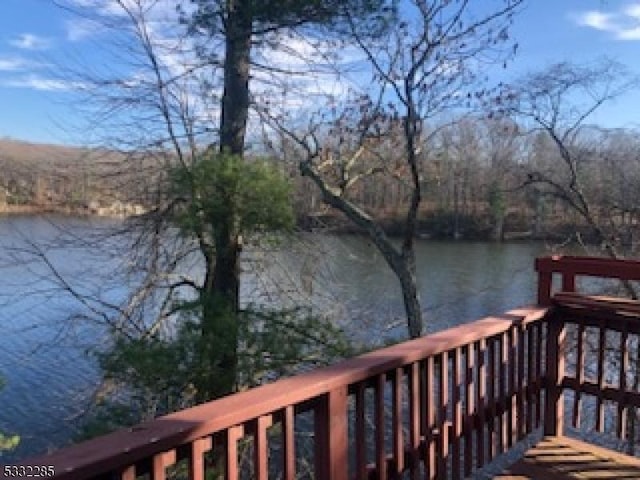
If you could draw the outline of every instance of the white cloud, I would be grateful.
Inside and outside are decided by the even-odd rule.
[[[2,82],[2,86],[6,87],[31,89],[41,91],[56,92],[67,91],[79,88],[81,86],[76,82],[71,82],[57,79],[45,78],[35,75],[30,75],[25,77],[6,80]]]
[[[598,11],[590,11],[582,13],[578,16],[577,21],[578,25],[594,28],[598,30],[602,30],[607,31],[612,28],[612,22],[611,24],[612,15],[603,13]]]
[[[628,6],[625,8],[624,12],[627,16],[640,20],[640,3],[636,3]]]
[[[579,25],[610,33],[618,40],[625,41],[635,41],[640,40],[640,2],[634,2],[613,12],[608,13],[597,10],[585,11],[574,16],[574,21]]]
[[[618,33],[617,36],[620,40],[640,40],[640,26],[637,27],[623,30]]]
[[[28,67],[28,63],[26,60],[19,58],[0,58],[0,71],[9,72],[14,71],[18,71],[23,70]]]
[[[37,69],[46,66],[45,64],[27,59],[20,56],[0,56],[0,71],[9,72],[13,72]]]
[[[338,51],[330,42],[310,39],[294,32],[286,32],[277,40],[278,48],[268,45],[254,50],[254,60],[267,67],[267,70],[255,68],[252,74],[254,94],[269,97],[275,93],[286,108],[314,108],[333,99],[344,97],[348,94],[350,83],[343,73],[345,66],[357,63],[360,57],[358,49],[345,47]]]
[[[87,19],[76,19],[72,20],[68,20],[65,25],[66,29],[67,40],[74,42],[83,40],[94,35],[102,30],[101,26],[97,22]]]
[[[152,22],[170,22],[175,24],[178,19],[175,0],[66,0],[69,6],[82,14],[75,19],[68,21],[66,25],[67,39],[71,41],[80,41],[105,31],[106,29],[101,22],[109,23],[113,29],[117,22],[127,19],[129,10],[134,17],[144,16],[148,26]]]
[[[43,50],[47,49],[51,47],[51,40],[34,34],[28,33],[23,33],[9,42],[13,46],[17,48],[28,50]]]
[[[275,48],[266,42],[254,49],[253,59],[268,69],[254,68],[252,72],[252,94],[257,97],[274,100],[290,109],[305,109],[316,108],[333,99],[341,98],[348,94],[349,82],[344,76],[336,73],[335,64],[351,64],[359,60],[361,53],[354,47],[337,49],[327,41],[313,40],[295,32],[287,32],[274,39],[279,48]],[[184,26],[176,21],[175,0],[135,0],[143,5],[152,6],[151,10],[145,10],[146,26],[165,80],[176,78],[176,89],[195,115],[205,117],[215,116],[217,105],[216,99],[221,94],[219,82],[215,81],[218,70],[212,68],[213,77],[207,74],[207,80],[214,79],[208,88],[211,99],[202,99],[202,87],[197,75],[184,75],[202,61],[195,54],[193,41],[184,38]],[[65,0],[75,2],[75,7],[90,9],[99,17],[109,17],[114,25],[122,25],[121,34],[130,28],[129,19],[123,18],[121,9],[115,8],[112,0]],[[67,22],[67,39],[74,41],[79,41],[100,33],[108,34],[108,29],[88,16]],[[146,88],[145,84],[154,83],[155,79],[144,65],[139,70],[129,71],[128,76],[121,86],[126,89]],[[134,4],[133,0],[125,0],[126,5]],[[46,85],[57,89],[58,84]],[[144,63],[144,54],[140,58]]]

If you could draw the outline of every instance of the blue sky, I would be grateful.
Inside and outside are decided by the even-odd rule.
[[[65,126],[77,123],[71,86],[59,80],[54,73],[58,64],[75,55],[80,55],[97,65],[104,62],[95,52],[93,33],[82,20],[55,6],[51,0],[1,0],[0,12],[0,136],[36,142],[77,143],[77,132],[67,133]],[[530,0],[517,20],[511,34],[519,43],[518,56],[506,72],[514,77],[559,61],[591,62],[602,56],[606,55],[623,63],[635,73],[640,74],[640,0]],[[631,127],[640,125],[640,92],[632,92],[601,110],[593,120],[607,127]],[[85,4],[90,0],[74,0]]]

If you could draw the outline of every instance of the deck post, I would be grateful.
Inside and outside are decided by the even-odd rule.
[[[562,292],[576,292],[576,277],[574,272],[570,271],[563,271],[562,276]]]
[[[318,400],[319,402],[314,411],[315,449],[314,455],[315,461],[315,478],[338,480],[347,480],[348,476],[348,386],[341,386],[331,391]]]
[[[535,261],[535,270],[538,274],[538,282],[537,301],[539,306],[548,306],[551,302],[552,278],[552,271],[548,263],[553,260],[545,258],[537,258]]]
[[[565,373],[566,324],[557,314],[550,314],[548,321],[546,352],[547,361],[546,370],[546,381],[544,429],[544,434],[548,436],[563,436],[564,412],[564,398],[562,384]]]

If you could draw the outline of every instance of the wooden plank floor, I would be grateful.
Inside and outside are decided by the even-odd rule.
[[[501,475],[494,477],[494,479],[505,480],[549,480],[553,479],[562,480],[585,479],[631,479],[640,480],[640,459],[621,454],[586,443],[564,437],[545,437],[538,444],[527,451],[524,458]]]

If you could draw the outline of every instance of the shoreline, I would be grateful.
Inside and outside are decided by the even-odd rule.
[[[581,239],[587,244],[596,245],[591,236],[581,226],[560,225],[553,228],[549,228],[539,234],[534,234],[533,230],[517,229],[505,229],[501,239],[492,238],[490,229],[471,229],[462,228],[456,235],[449,229],[431,225],[424,221],[422,228],[418,228],[415,238],[422,240],[445,241],[507,243],[534,242],[540,241],[563,242],[579,233]],[[60,215],[82,219],[97,218],[125,220],[146,213],[142,206],[119,204],[111,207],[59,207],[28,205],[6,205],[0,206],[0,217],[25,216]],[[319,222],[317,217],[304,216],[297,219],[296,227],[303,232],[366,236],[366,232],[336,216],[326,216]],[[386,218],[381,220],[380,224],[391,238],[398,238],[402,236],[401,223],[393,219]]]
[[[125,204],[121,202],[114,202],[113,205],[105,207],[91,205],[87,206],[73,207],[69,206],[63,207],[32,205],[9,205],[5,204],[0,206],[0,217],[4,216],[23,215],[27,216],[31,215],[35,216],[42,215],[57,215],[74,216],[80,218],[96,217],[103,218],[118,218],[123,219],[143,214],[146,210],[139,205],[131,204]]]

